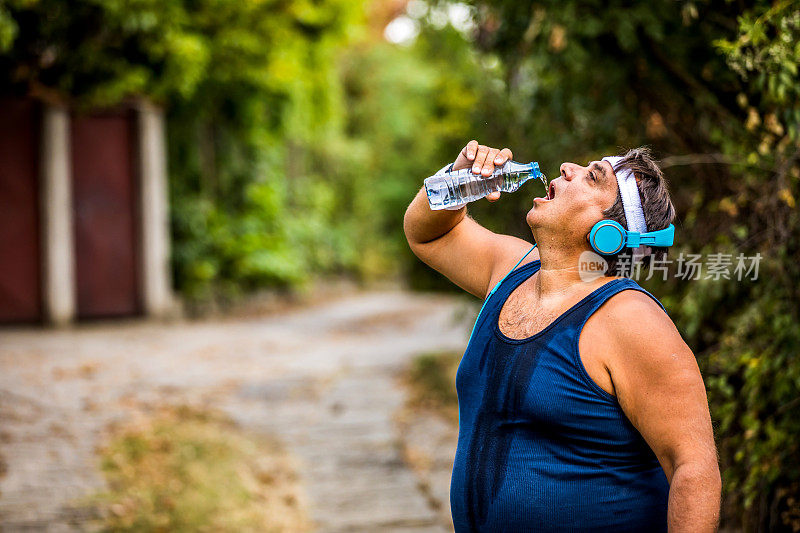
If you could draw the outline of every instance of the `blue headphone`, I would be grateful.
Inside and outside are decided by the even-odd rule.
[[[598,222],[594,225],[589,235],[589,241],[592,248],[599,254],[609,256],[619,253],[624,247],[635,248],[642,246],[667,247],[673,245],[675,228],[672,224],[662,230],[641,233],[627,230],[618,222],[606,219]]]

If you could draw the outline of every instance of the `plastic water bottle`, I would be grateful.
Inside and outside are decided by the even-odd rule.
[[[480,174],[472,174],[471,167],[455,171],[438,173],[425,179],[424,183],[431,210],[453,209],[484,197],[495,191],[510,192],[515,191],[524,183],[530,179],[537,178],[541,180],[547,189],[547,180],[540,170],[537,162],[524,164],[508,160],[502,167],[496,168],[491,176],[485,177]]]

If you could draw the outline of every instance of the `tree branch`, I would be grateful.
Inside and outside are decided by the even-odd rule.
[[[663,169],[678,166],[689,166],[703,164],[738,165],[769,171],[774,173],[776,171],[771,167],[749,163],[743,158],[734,158],[725,154],[719,153],[698,153],[696,154],[690,154],[667,156],[660,161],[660,167]]]

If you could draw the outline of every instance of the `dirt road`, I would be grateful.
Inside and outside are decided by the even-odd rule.
[[[209,406],[221,409],[246,429],[277,437],[298,460],[312,518],[321,531],[447,531],[446,463],[440,466],[437,479],[421,479],[403,461],[410,437],[441,456],[437,461],[447,463],[452,431],[428,419],[415,435],[402,435],[396,417],[406,398],[397,375],[416,353],[437,349],[463,350],[476,309],[454,298],[387,291],[355,294],[273,316],[208,322],[102,324],[61,331],[31,329],[0,331],[0,455],[5,464],[5,475],[0,474],[0,522],[4,531],[27,529],[62,531],[79,530],[87,517],[74,503],[103,487],[95,451],[109,422],[133,417],[141,406],[169,403]]]

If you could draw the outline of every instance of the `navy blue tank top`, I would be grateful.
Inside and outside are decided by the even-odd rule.
[[[451,507],[456,532],[557,532],[575,531],[654,532],[667,531],[668,481],[654,454],[621,409],[615,397],[602,390],[588,375],[578,355],[579,334],[589,317],[614,294],[631,289],[650,294],[630,279],[614,279],[595,290],[534,336],[519,340],[506,337],[498,327],[499,312],[512,291],[539,270],[539,260],[513,270],[488,298],[459,367],[456,380],[460,415],[458,444],[451,483]]]

